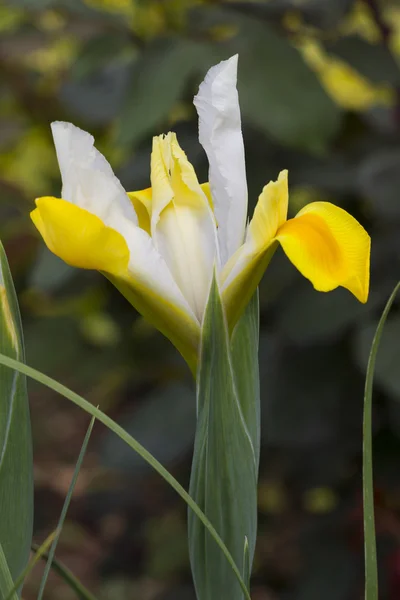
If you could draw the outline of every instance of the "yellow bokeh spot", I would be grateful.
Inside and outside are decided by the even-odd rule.
[[[352,9],[341,25],[340,29],[340,33],[345,36],[354,35],[358,35],[370,43],[379,43],[381,40],[381,33],[377,25],[369,7],[366,2],[362,0],[358,0],[354,4]]]
[[[394,91],[387,85],[378,85],[374,84],[344,61],[326,53],[320,44],[314,40],[304,39],[297,45],[306,62],[316,73],[328,95],[340,106],[348,110],[359,111],[364,111],[375,105],[392,105],[395,98]]]
[[[306,491],[303,496],[303,503],[306,511],[315,514],[325,514],[331,512],[336,508],[338,501],[337,494],[331,488],[325,487],[316,487],[318,488],[313,488]]]

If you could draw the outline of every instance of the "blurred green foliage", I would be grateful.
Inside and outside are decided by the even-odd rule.
[[[254,600],[345,600],[363,597],[361,486],[360,466],[363,380],[368,351],[379,313],[400,272],[400,3],[390,0],[242,0],[3,0],[0,4],[0,236],[5,244],[19,295],[29,363],[66,383],[109,412],[187,485],[194,432],[195,409],[193,387],[188,371],[171,345],[141,319],[99,274],[74,270],[46,251],[28,218],[36,196],[60,193],[60,179],[49,128],[51,120],[69,120],[91,132],[128,190],[148,187],[151,136],[173,128],[203,182],[207,177],[207,162],[198,141],[192,98],[208,67],[239,51],[239,83],[251,210],[263,185],[283,168],[289,168],[292,215],[307,202],[323,198],[344,207],[361,221],[372,236],[371,297],[364,307],[343,290],[319,295],[278,252],[260,287],[261,314],[262,450],[259,503],[260,521],[253,592]],[[101,598],[140,598],[146,600],[193,599],[185,537],[186,509],[167,487],[105,430],[99,427],[92,438],[57,554]],[[396,600],[400,595],[400,328],[398,305],[388,319],[377,367],[374,411],[378,546],[382,600]],[[86,416],[38,386],[30,385],[36,469],[36,541],[41,541],[56,524],[87,423]],[[45,598],[71,598],[63,583],[51,576]],[[41,574],[38,570],[24,590],[26,599],[35,598]]]

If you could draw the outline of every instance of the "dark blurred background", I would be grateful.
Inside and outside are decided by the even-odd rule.
[[[362,222],[372,236],[372,277],[369,304],[362,306],[344,289],[326,295],[315,292],[279,251],[261,283],[262,454],[259,493],[259,535],[253,581],[253,600],[357,600],[363,598],[363,552],[360,454],[361,450],[363,382],[369,347],[379,314],[395,282],[400,278],[400,3],[387,0],[282,0],[231,2],[191,0],[12,0],[0,3],[0,236],[5,244],[18,292],[24,324],[28,363],[65,383],[98,405],[140,440],[184,485],[188,484],[195,423],[194,387],[188,370],[170,343],[148,325],[99,274],[71,269],[49,253],[28,219],[36,196],[60,193],[60,178],[49,128],[51,120],[69,120],[92,133],[128,191],[148,187],[151,136],[174,129],[203,182],[207,177],[207,163],[197,140],[196,116],[191,100],[209,66],[239,51],[239,82],[251,210],[263,185],[283,168],[289,168],[291,189],[290,214],[311,201],[324,199],[344,207]],[[100,599],[193,600],[186,537],[186,507],[159,477],[104,427],[96,423],[57,554]],[[400,315],[397,304],[389,317],[377,367],[374,401],[375,481],[381,600],[400,599]],[[88,423],[87,415],[43,387],[30,383],[36,486],[35,539],[39,543],[55,527]],[[50,577],[46,599],[72,600],[73,594],[57,576]],[[25,600],[35,599],[42,568],[37,567],[25,588]]]

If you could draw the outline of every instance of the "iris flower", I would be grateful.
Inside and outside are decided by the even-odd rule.
[[[193,370],[196,366],[202,321],[212,278],[216,274],[230,332],[258,285],[276,247],[280,244],[289,259],[317,290],[326,292],[342,285],[364,303],[368,298],[370,239],[363,227],[343,209],[325,201],[307,204],[294,218],[288,220],[288,179],[286,170],[262,189],[251,221],[247,222],[247,188],[241,120],[237,88],[237,55],[210,68],[194,99],[199,119],[199,139],[209,160],[209,183],[200,184],[174,133],[154,137],[151,158],[151,187],[137,192],[126,192],[105,158],[94,146],[94,137],[69,123],[56,122],[51,125],[62,181],[61,198],[39,197],[31,216],[49,249],[71,266],[102,271],[141,314],[166,335],[176,346]]]

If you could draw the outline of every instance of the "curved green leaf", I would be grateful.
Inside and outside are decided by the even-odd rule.
[[[0,370],[0,542],[12,577],[14,582],[28,563],[32,538],[33,516],[33,467],[31,433],[28,398],[25,376],[19,372],[13,372],[1,365]],[[0,243],[0,351],[20,361],[24,361],[23,337],[17,300],[6,256],[2,245]]]
[[[257,525],[257,485],[256,460],[252,440],[243,413],[233,368],[228,331],[217,285],[214,279],[206,309],[202,330],[201,348],[197,378],[197,403],[198,417],[190,487],[191,495],[210,520],[227,546],[240,570],[248,577],[254,554]],[[189,513],[189,548],[193,575],[198,600],[208,600],[216,598],[243,599],[243,593],[222,555],[209,535]],[[243,565],[245,539],[248,539],[247,566]],[[258,419],[247,416],[248,421],[252,423]],[[253,397],[248,407],[254,408]],[[249,391],[243,386],[244,395]]]

